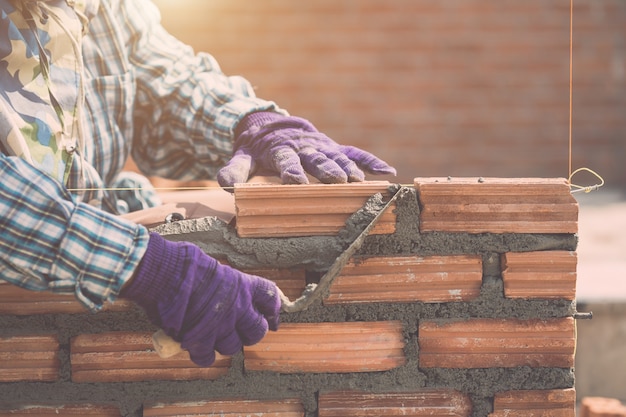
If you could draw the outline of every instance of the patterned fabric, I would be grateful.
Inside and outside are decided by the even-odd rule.
[[[224,76],[212,55],[193,53],[192,49],[176,40],[161,27],[159,12],[149,0],[0,0],[0,173],[0,277],[16,284],[35,289],[74,290],[85,305],[93,309],[101,307],[103,302],[116,296],[120,287],[132,274],[145,250],[148,237],[146,229],[105,213],[116,213],[116,195],[103,189],[113,186],[130,153],[143,173],[181,180],[211,179],[231,156],[233,130],[240,119],[250,112],[268,110],[286,113],[271,102],[255,98],[250,84],[244,78]]]

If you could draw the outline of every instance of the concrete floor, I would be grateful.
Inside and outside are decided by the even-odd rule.
[[[576,387],[579,400],[587,396],[600,396],[614,398],[626,402],[626,192],[622,190],[609,190],[602,189],[586,194],[575,194],[580,205],[579,214],[579,230],[577,292],[578,310],[584,312],[593,311],[593,320],[578,320],[578,343],[576,357]]]

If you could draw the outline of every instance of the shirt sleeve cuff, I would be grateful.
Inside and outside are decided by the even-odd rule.
[[[131,278],[147,247],[149,237],[148,230],[144,227],[107,213],[98,210],[86,204],[78,204],[70,219],[67,230],[61,241],[57,258],[50,273],[56,279],[48,284],[51,290],[62,290],[72,286],[79,301],[91,311],[99,311],[107,301],[113,301],[118,295],[122,286]]]

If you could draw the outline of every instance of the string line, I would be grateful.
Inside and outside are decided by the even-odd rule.
[[[572,171],[573,129],[573,50],[574,0],[570,0],[570,17],[569,50],[569,130],[568,134],[569,138],[568,155],[568,182],[571,188],[573,188],[570,193],[583,192],[587,193],[596,190],[604,185],[604,180],[597,172],[585,167]],[[580,186],[572,183],[573,176],[582,171],[589,172],[601,181],[597,184],[590,186]]]
[[[574,0],[570,0],[570,24],[569,57],[569,144],[568,167],[569,178],[571,179],[572,173],[572,153],[573,143],[572,139],[573,113],[573,26],[574,4]]]

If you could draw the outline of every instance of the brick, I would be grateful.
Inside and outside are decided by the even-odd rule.
[[[425,368],[473,368],[514,367],[521,366],[571,368],[574,364],[575,337],[574,318],[522,320],[516,319],[473,319],[462,321],[447,320],[435,321],[422,321],[419,325],[419,366]]]
[[[239,237],[283,237],[325,235],[334,235],[345,226],[346,220],[363,206],[367,199],[378,192],[390,197],[388,190],[389,183],[385,181],[367,181],[358,183],[332,184],[282,185],[254,183],[237,184],[234,190],[236,210],[236,227]],[[393,212],[395,204],[383,214],[376,225],[370,234],[389,234],[395,231],[396,216]]]
[[[479,295],[482,282],[482,260],[480,256],[461,255],[457,256],[409,256],[358,258],[352,259],[344,268],[330,287],[329,296],[323,300],[325,304],[380,302],[440,302],[469,301]]]
[[[580,417],[626,417],[626,406],[617,399],[604,397],[585,397],[581,400],[580,411]]]
[[[414,183],[418,192],[420,208],[420,232],[438,231],[480,233],[577,233],[578,205],[571,193],[566,179],[516,178],[512,179],[498,178],[487,178],[479,180],[478,178],[415,178]]]
[[[447,390],[424,390],[415,392],[367,393],[363,392],[349,391],[326,392],[320,393],[318,403],[318,417],[377,416],[416,416],[464,417],[471,415],[472,403],[468,396],[457,391]]]
[[[216,361],[211,367],[205,368],[196,366],[190,359],[187,351],[166,359],[161,359],[154,350],[150,333],[114,332],[97,334],[83,334],[72,339],[70,359],[73,382],[130,382],[154,380],[178,380],[217,379],[227,373],[231,362],[230,358],[216,354]]]
[[[122,415],[119,409],[114,406],[104,405],[82,404],[49,405],[37,404],[31,405],[5,406],[0,404],[0,417],[21,416],[50,417],[65,417],[69,416],[88,417],[121,417]]]
[[[386,322],[351,322],[329,323],[283,323],[277,332],[269,332],[261,342],[254,346],[244,347],[244,365],[247,371],[272,371],[282,373],[337,373],[382,371],[402,366],[406,361],[403,350],[404,344],[402,324],[396,321]]]
[[[494,400],[494,412],[488,415],[490,417],[575,417],[576,405],[576,393],[574,388],[569,389],[547,390],[529,390],[511,391],[496,393]]]
[[[536,252],[508,253],[503,254],[501,263],[505,297],[510,298],[537,298],[574,300],[576,292],[576,278],[577,256],[575,251],[537,251]]]
[[[266,268],[258,268],[256,269],[242,269],[243,272],[263,277],[275,282],[285,296],[291,299],[296,299],[300,297],[305,289],[306,285],[306,271],[303,269],[288,269]]]
[[[23,315],[48,314],[62,314],[87,313],[86,308],[76,300],[75,294],[61,294],[48,291],[34,291],[24,289],[5,281],[0,281],[0,314]],[[114,303],[107,303],[103,310],[116,311],[123,311],[127,310],[131,307],[132,303],[126,300],[118,300]]]
[[[217,400],[194,402],[160,403],[145,405],[143,411],[143,417],[188,417],[192,416],[217,415],[224,417],[255,416],[262,417],[304,417],[304,409],[302,403],[297,399],[269,400],[227,399],[215,399]]]
[[[60,363],[59,358],[59,342],[56,335],[21,335],[17,336],[0,337],[0,382],[16,382],[20,381],[41,382],[52,382],[58,380],[59,376]]]

